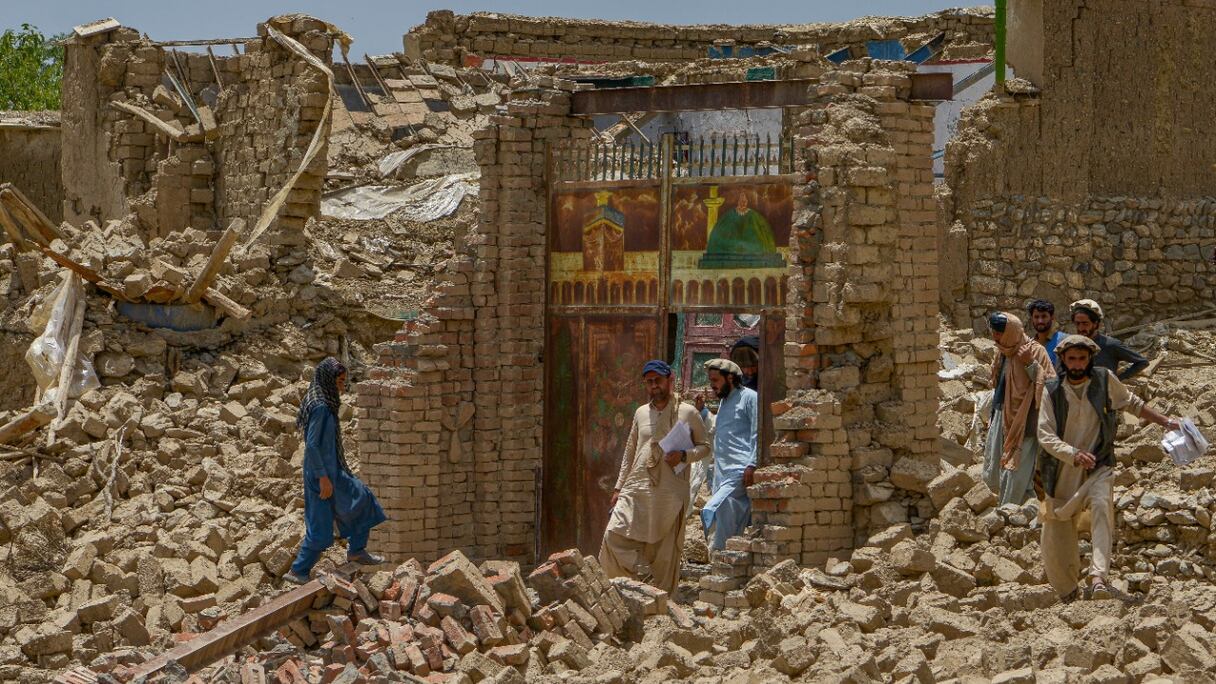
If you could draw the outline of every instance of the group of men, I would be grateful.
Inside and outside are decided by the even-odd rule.
[[[647,361],[641,372],[650,401],[636,409],[611,501],[612,510],[598,559],[610,577],[627,576],[642,579],[670,593],[677,587],[684,542],[685,523],[691,502],[690,479],[692,464],[713,454],[713,469],[710,481],[711,496],[700,512],[701,523],[711,549],[723,549],[728,538],[741,533],[750,522],[751,507],[746,488],[752,484],[757,462],[759,411],[757,389],[758,341],[746,337],[732,348],[731,358],[716,358],[704,363],[712,392],[720,401],[716,414],[711,414],[698,397],[697,406],[682,402],[674,393],[674,371],[665,361]],[[680,422],[687,424],[691,448],[664,450],[660,444]]]
[[[1041,499],[1042,525],[1041,549],[1047,578],[1063,601],[1068,602],[1080,596],[1080,558],[1077,529],[1081,511],[1088,509],[1091,515],[1091,556],[1088,593],[1096,597],[1109,596],[1108,578],[1114,529],[1113,470],[1115,465],[1114,448],[1120,410],[1169,429],[1178,429],[1178,421],[1154,411],[1122,383],[1142,372],[1149,362],[1116,338],[1099,333],[1103,319],[1102,307],[1090,298],[1072,303],[1070,311],[1074,335],[1055,329],[1054,305],[1044,300],[1032,301],[1027,311],[1035,336],[1027,335],[1019,318],[1005,311],[991,314],[988,324],[999,351],[992,366],[993,396],[990,425],[984,449],[983,475],[986,483],[998,496],[999,504],[1024,504],[1032,495]]]
[[[987,321],[998,350],[992,368],[993,401],[982,470],[985,481],[1003,504],[1022,505],[1034,495],[1041,501],[1042,555],[1048,580],[1064,602],[1081,595],[1077,526],[1083,509],[1091,512],[1090,596],[1110,595],[1107,583],[1114,529],[1113,476],[1114,446],[1120,410],[1170,429],[1178,429],[1178,421],[1151,409],[1122,383],[1147,367],[1148,361],[1117,339],[1100,333],[1104,312],[1095,300],[1081,299],[1070,306],[1074,335],[1056,329],[1054,305],[1044,300],[1033,301],[1026,310],[1035,336],[1028,335],[1019,317],[1007,312],[993,313]],[[745,338],[732,349],[731,357],[706,361],[707,376],[720,403],[716,416],[673,395],[673,369],[660,359],[647,362],[641,372],[650,401],[636,410],[611,502],[613,508],[600,552],[600,562],[610,576],[633,576],[670,592],[677,586],[690,496],[690,465],[713,454],[712,495],[701,511],[701,523],[711,549],[723,549],[728,538],[741,533],[750,522],[751,505],[745,489],[752,484],[757,462],[759,411],[756,389],[757,343]],[[659,444],[681,422],[687,424],[691,448],[664,450]]]

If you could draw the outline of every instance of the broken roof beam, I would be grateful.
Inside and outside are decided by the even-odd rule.
[[[775,108],[810,104],[814,95],[814,87],[820,84],[816,79],[793,79],[781,81],[756,81],[666,86],[619,88],[578,91],[573,94],[572,114],[581,115],[608,114],[625,114],[641,112],[691,111],[733,109]]]
[[[175,127],[168,122],[162,120],[144,108],[124,102],[110,102],[111,107],[136,116],[152,126],[154,130],[174,141],[180,143],[185,142],[187,137],[186,131],[179,126]]]
[[[232,221],[219,240],[210,255],[203,269],[187,291],[184,298],[185,303],[192,304],[198,302],[215,279],[240,235],[244,232],[246,223],[243,219],[237,218]]]
[[[49,404],[40,404],[18,415],[7,423],[0,427],[0,444],[6,444],[51,422],[55,415],[55,407]]]
[[[9,183],[0,184],[0,201],[13,219],[24,224],[30,236],[42,244],[47,244],[56,239],[61,239],[63,235],[57,226],[30,200],[15,186]]]
[[[327,590],[320,580],[316,579],[276,597],[265,604],[246,613],[224,621],[213,629],[190,640],[132,669],[129,673],[130,680],[151,676],[163,670],[170,662],[175,661],[187,670],[193,672],[251,643],[263,635],[284,625],[308,613],[316,597]],[[351,562],[336,569],[335,574],[350,576],[358,566]]]
[[[214,46],[221,45],[235,45],[261,41],[260,37],[253,37],[249,38],[230,38],[187,40],[161,41],[150,41],[151,46],[164,47]]]

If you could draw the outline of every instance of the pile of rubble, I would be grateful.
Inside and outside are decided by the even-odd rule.
[[[393,678],[407,673],[431,681],[516,682],[535,681],[544,675],[579,671],[591,666],[593,655],[611,649],[629,634],[640,635],[644,618],[672,610],[665,593],[642,583],[621,579],[609,581],[595,558],[570,550],[554,554],[525,578],[517,563],[492,561],[476,566],[456,550],[425,568],[413,558],[391,571],[374,572],[365,582],[322,573],[319,581],[328,590],[313,601],[311,612],[261,641],[261,650],[250,659],[234,658],[213,667],[209,681],[264,681],[268,675],[284,682],[315,681],[353,682],[376,676],[388,681],[416,681]],[[120,665],[111,671],[122,679],[125,673]]]

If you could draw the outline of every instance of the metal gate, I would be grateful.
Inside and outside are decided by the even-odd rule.
[[[761,339],[761,406],[785,396],[781,361],[792,211],[793,141],[741,136],[713,136],[691,140],[666,134],[659,144],[583,142],[549,150],[545,432],[545,450],[542,476],[540,552],[577,546],[583,553],[597,553],[608,520],[610,503],[634,409],[647,400],[639,375],[642,364],[651,357],[672,360],[684,317],[702,313],[759,314],[757,334]],[[771,415],[765,410],[760,440],[765,449],[772,440]]]

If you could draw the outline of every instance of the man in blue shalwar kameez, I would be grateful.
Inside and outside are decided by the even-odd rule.
[[[713,444],[714,467],[712,496],[702,509],[701,516],[704,531],[709,539],[709,549],[724,550],[728,538],[741,534],[750,522],[751,505],[745,489],[752,484],[757,462],[758,423],[758,394],[743,385],[742,370],[734,361],[718,358],[706,362],[710,384],[721,401],[716,417]]]
[[[369,487],[352,474],[345,460],[338,420],[340,392],[345,389],[346,368],[333,357],[328,357],[318,365],[297,417],[297,425],[304,432],[305,450],[303,469],[306,531],[295,561],[284,579],[297,584],[307,583],[312,567],[333,543],[335,522],[341,536],[348,540],[347,561],[367,565],[376,565],[384,562],[384,558],[370,553],[366,548],[371,529],[388,519]]]

